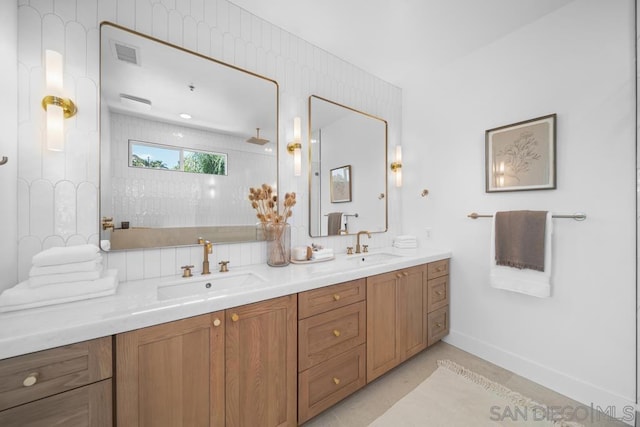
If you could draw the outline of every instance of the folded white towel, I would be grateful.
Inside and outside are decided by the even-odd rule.
[[[100,254],[95,260],[73,263],[38,267],[40,266],[34,266],[30,269],[29,274],[30,277],[51,275],[52,274],[60,274],[89,271],[94,271],[102,262],[102,256]]]
[[[15,286],[6,290],[0,294],[0,312],[4,312],[50,305],[111,295],[115,293],[118,285],[117,270],[111,269],[106,271],[103,277],[94,281],[58,284],[36,289],[30,288],[27,281],[22,282]]]
[[[61,247],[54,247],[43,251],[33,256],[32,263],[35,266],[47,266],[96,260],[99,254],[99,248],[92,244],[84,244],[86,245],[81,245]]]
[[[334,253],[333,249],[329,248],[323,248],[325,249],[321,249],[312,251],[312,256],[311,258],[315,260],[319,260],[326,259],[334,257]]]
[[[102,277],[103,267],[101,263],[95,265],[93,271],[84,271],[68,273],[54,274],[30,277],[28,281],[30,288],[37,288],[62,283],[84,282],[96,280]]]
[[[417,242],[412,242],[408,243],[402,242],[394,242],[393,246],[397,248],[417,248],[418,245]]]
[[[311,255],[327,255],[333,256],[333,249],[329,248],[326,248],[322,249],[317,249],[311,252]]]
[[[402,242],[405,241],[417,241],[417,237],[412,235],[400,235],[395,237],[394,241]]]
[[[492,287],[521,293],[538,297],[550,297],[551,284],[552,236],[553,232],[552,213],[548,212],[546,217],[545,228],[545,250],[544,271],[541,272],[529,269],[519,269],[511,267],[496,265],[495,256],[495,219],[496,215],[494,214],[492,227],[490,253],[490,283]]]

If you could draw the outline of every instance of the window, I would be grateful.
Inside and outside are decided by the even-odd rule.
[[[179,147],[161,145],[133,140],[129,140],[129,167],[135,167],[153,169],[181,171],[195,173],[218,175],[227,175],[227,154],[183,149]]]

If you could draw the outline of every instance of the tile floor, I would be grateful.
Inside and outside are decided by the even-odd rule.
[[[437,367],[436,362],[440,359],[449,359],[510,389],[548,406],[558,406],[576,408],[582,405],[562,395],[475,356],[443,342],[439,342],[433,346],[386,374],[305,424],[304,427],[353,427],[366,426],[374,420],[433,373]],[[586,420],[583,409],[579,421],[586,426],[602,427],[629,426],[621,422],[607,417],[603,414],[595,414]],[[487,419],[492,415],[487,412]]]

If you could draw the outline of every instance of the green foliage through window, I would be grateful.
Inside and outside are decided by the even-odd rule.
[[[138,141],[129,140],[130,155],[129,166],[134,167],[167,170],[183,171],[192,173],[196,173],[218,175],[227,175],[227,155],[222,153],[187,150],[178,147],[166,146]]]

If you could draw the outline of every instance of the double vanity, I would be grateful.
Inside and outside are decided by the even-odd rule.
[[[402,253],[392,249],[357,255],[339,255],[333,261],[277,268],[255,265],[204,276],[159,278],[122,283],[114,296],[0,315],[0,425],[24,425],[34,421],[51,425],[62,422],[93,426],[178,425],[300,425],[448,334],[449,286],[449,252],[423,249]]]

